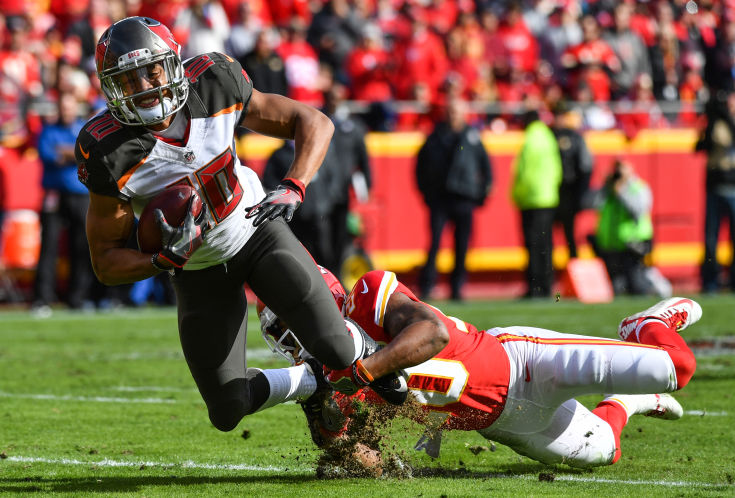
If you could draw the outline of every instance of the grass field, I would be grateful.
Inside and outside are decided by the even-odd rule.
[[[475,432],[445,432],[441,457],[436,461],[411,449],[422,430],[412,423],[398,423],[388,432],[391,441],[420,476],[407,479],[316,479],[315,464],[318,454],[311,443],[300,407],[291,402],[245,418],[233,432],[220,433],[211,426],[179,349],[174,309],[150,309],[92,314],[75,314],[59,311],[45,321],[17,311],[0,312],[0,494],[38,495],[215,496],[488,496],[735,496],[735,324],[735,296],[702,297],[703,321],[684,332],[687,339],[703,344],[708,340],[721,347],[697,349],[698,370],[690,384],[676,396],[687,411],[684,418],[673,422],[633,417],[623,433],[621,459],[616,465],[583,472],[563,466],[546,467],[498,445],[496,451],[471,452],[471,445],[491,446]],[[567,332],[613,337],[620,318],[651,305],[653,300],[620,299],[608,305],[583,305],[572,301],[438,303],[447,312],[481,326],[532,325]],[[265,348],[254,316],[251,312],[248,364],[263,367],[284,366]],[[586,397],[581,401],[593,407],[600,397]]]

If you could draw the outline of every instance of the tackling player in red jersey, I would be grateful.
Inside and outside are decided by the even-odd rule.
[[[389,372],[401,371],[407,380],[409,390],[426,411],[436,418],[431,425],[443,429],[476,430],[486,438],[507,445],[517,452],[547,464],[564,463],[578,468],[611,464],[620,458],[620,433],[632,414],[643,414],[668,419],[680,418],[684,412],[674,398],[664,393],[683,388],[694,373],[696,363],[692,352],[677,332],[701,319],[701,307],[691,299],[672,298],[621,321],[618,340],[567,334],[537,328],[516,326],[482,331],[458,318],[446,316],[440,310],[418,300],[391,272],[373,271],[362,276],[345,300],[342,311],[384,348],[361,360],[357,368],[338,371],[324,369],[332,386],[362,385]],[[347,424],[334,426],[334,414],[327,421],[323,413],[305,408],[315,442],[323,443],[342,434]],[[575,400],[575,395],[611,393],[592,412]],[[439,434],[435,433],[421,442],[430,454],[438,456]],[[332,397],[348,416],[349,404],[339,392]],[[369,401],[376,401],[364,388],[353,395]]]

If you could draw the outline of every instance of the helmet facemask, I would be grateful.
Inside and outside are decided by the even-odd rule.
[[[259,314],[262,336],[271,351],[284,358],[294,365],[303,361],[310,356],[298,339],[268,307],[265,307]]]
[[[153,56],[148,48],[138,50],[139,56],[131,57],[126,53],[118,58],[118,67],[104,71],[99,75],[102,89],[106,97],[109,110],[118,121],[128,125],[152,125],[160,123],[178,111],[184,104],[188,95],[188,81],[184,75],[183,66],[177,54],[172,51]],[[146,75],[150,67],[159,63],[163,70],[166,82],[162,85],[135,93],[135,80],[142,78],[148,79]],[[137,105],[135,102],[149,97],[158,98],[158,104],[148,108]],[[129,59],[129,62],[122,59]]]

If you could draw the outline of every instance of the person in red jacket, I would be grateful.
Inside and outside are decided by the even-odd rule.
[[[359,44],[347,57],[346,68],[350,83],[350,95],[353,100],[376,102],[384,102],[392,99],[393,94],[390,82],[392,63],[391,55],[383,48],[382,34],[379,28],[373,24],[366,24],[363,29]]]
[[[397,99],[412,100],[414,96],[414,88],[418,85],[425,85],[429,92],[429,100],[434,99],[447,74],[448,64],[443,42],[439,37],[430,31],[420,11],[414,9],[411,13],[411,33],[409,37],[397,43],[394,55],[398,62],[396,71],[392,75]]]
[[[608,43],[600,38],[600,28],[596,19],[592,15],[587,15],[582,19],[583,37],[583,42],[568,48],[561,56],[561,64],[569,70],[569,76],[568,88],[573,90],[579,88],[580,84],[584,84],[591,89],[593,101],[609,101],[611,94],[611,84],[608,72],[613,72],[620,69],[620,62]]]

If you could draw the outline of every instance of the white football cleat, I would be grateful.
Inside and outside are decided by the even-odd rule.
[[[614,401],[618,403],[626,410],[628,417],[638,414],[668,420],[675,420],[683,417],[683,409],[679,403],[670,394],[662,394],[619,395],[612,395],[605,398],[605,401]]]
[[[662,394],[646,395],[654,398],[655,404],[654,408],[643,414],[646,416],[668,420],[675,420],[680,419],[683,415],[683,409],[679,402],[670,395],[664,393]]]
[[[702,310],[700,305],[696,301],[686,298],[674,297],[662,301],[643,311],[625,318],[621,322],[618,328],[618,334],[622,340],[628,340],[630,334],[636,332],[639,326],[644,320],[651,319],[659,320],[672,329],[678,332],[697,322],[702,316]]]

